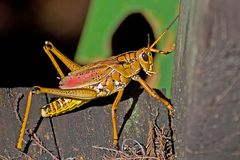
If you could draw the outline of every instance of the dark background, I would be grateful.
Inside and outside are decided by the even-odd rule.
[[[0,87],[31,87],[35,85],[47,86],[48,87],[58,87],[57,73],[50,61],[44,52],[42,48],[46,40],[52,41],[57,48],[71,59],[73,59],[81,34],[90,3],[90,1],[86,0],[77,1],[73,0],[69,1],[57,0],[50,1],[44,0],[37,0],[33,1],[27,0],[23,1],[5,0],[0,0],[0,53],[1,64],[0,62],[1,74]],[[119,53],[131,50],[137,49],[147,44],[146,34],[150,34],[151,41],[153,41],[153,34],[151,28],[142,15],[138,14],[132,14],[121,24],[116,32],[113,36],[112,43],[113,53]],[[129,35],[138,39],[137,43],[132,42],[128,37]],[[136,22],[140,25],[136,28],[134,25]]]

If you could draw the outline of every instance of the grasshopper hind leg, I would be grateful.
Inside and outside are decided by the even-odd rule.
[[[52,54],[52,53],[56,56],[72,71],[79,69],[81,67],[76,63],[74,62],[69,59],[58,50],[57,50],[51,42],[47,41],[46,40],[45,45],[43,48],[45,52],[48,56],[56,69],[61,78],[65,77],[62,71]],[[18,140],[17,147],[18,149],[22,149],[22,143],[24,134],[28,119],[30,109],[31,105],[32,97],[33,94],[37,94],[38,91],[35,87],[33,90],[29,92],[28,97],[26,109],[23,122],[21,128]]]
[[[32,91],[30,91],[28,95],[28,99],[25,113],[24,118],[20,132],[20,134],[18,140],[17,147],[18,149],[22,149],[22,146],[23,138],[26,126],[28,119],[30,109],[31,105],[32,97]]]

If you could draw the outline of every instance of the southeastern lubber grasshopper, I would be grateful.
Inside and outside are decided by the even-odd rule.
[[[174,110],[172,105],[169,100],[158,95],[138,74],[142,70],[149,75],[153,74],[153,58],[152,53],[167,54],[171,53],[175,48],[175,44],[167,51],[160,50],[153,48],[162,38],[177,19],[178,15],[172,22],[158,37],[152,44],[135,51],[126,52],[116,56],[111,57],[103,61],[99,61],[94,63],[83,66],[81,66],[69,59],[56,48],[54,46],[51,42],[47,41],[43,47],[44,50],[52,62],[57,71],[60,76],[59,88],[46,88],[38,86],[34,86],[32,91],[29,92],[27,104],[23,122],[17,145],[18,150],[22,148],[22,142],[31,104],[32,94],[37,94],[44,93],[51,94],[61,97],[46,105],[41,108],[41,117],[52,117],[60,115],[73,110],[94,99],[107,96],[117,92],[117,95],[112,106],[112,115],[113,133],[114,145],[118,146],[118,133],[115,114],[120,100],[123,94],[124,89],[131,80],[138,81],[145,90],[153,97],[159,100],[167,107],[170,116],[173,116]],[[64,63],[71,72],[66,76],[65,76],[55,59],[53,54]]]

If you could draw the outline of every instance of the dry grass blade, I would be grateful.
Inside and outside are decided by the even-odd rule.
[[[166,155],[165,156],[166,152],[166,139],[164,137],[164,127],[161,128],[161,129],[155,125],[156,139],[157,142],[158,140],[159,146],[157,158],[158,156],[160,160],[165,160],[166,158],[165,159]]]
[[[171,137],[168,137],[169,133],[165,127],[164,126],[160,128],[158,127],[156,123],[156,119],[153,119],[155,120],[149,122],[149,129],[147,137],[147,142],[146,147],[140,144],[137,140],[129,139],[125,139],[122,144],[121,149],[122,150],[117,150],[109,148],[93,146],[95,148],[101,149],[109,152],[113,152],[116,154],[113,156],[109,155],[104,155],[102,159],[105,160],[156,160],[174,160],[174,156],[172,153],[172,146]],[[156,117],[157,119],[158,115],[157,113]]]
[[[149,129],[148,133],[147,140],[146,150],[147,156],[151,156],[156,157],[156,151],[155,153],[156,148],[155,147],[154,140],[155,136],[154,125],[152,121],[150,121],[149,124]]]

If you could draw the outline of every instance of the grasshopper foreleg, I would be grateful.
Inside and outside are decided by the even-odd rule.
[[[171,47],[169,48],[171,49],[165,50],[160,50],[153,48],[149,49],[153,52],[158,53],[166,55],[174,51],[176,46],[176,45],[174,42]]]
[[[139,82],[142,86],[148,93],[148,94],[157,99],[161,101],[166,108],[168,109],[169,113],[169,114],[172,118],[174,115],[174,109],[172,105],[169,100],[168,100],[165,98],[160,97],[145,81],[138,75],[137,75],[133,77],[132,78],[132,79]]]

